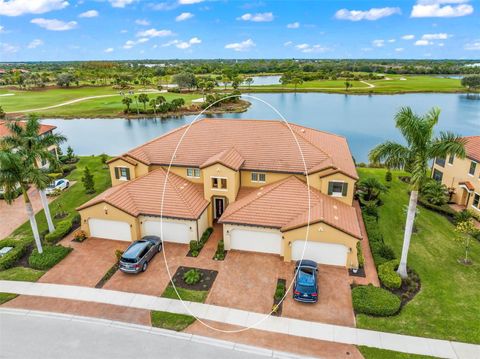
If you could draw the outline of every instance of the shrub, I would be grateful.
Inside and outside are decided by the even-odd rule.
[[[378,209],[377,202],[375,201],[365,201],[364,203],[364,207],[363,209],[365,214],[366,214],[373,217],[378,218]]]
[[[79,242],[83,242],[87,237],[85,231],[78,229],[80,230],[75,231],[74,235],[73,236],[75,241]]]
[[[63,175],[63,173],[49,173],[48,176],[49,177],[53,180],[51,181],[61,178]]]
[[[61,166],[62,171],[64,176],[68,175],[70,173],[78,167],[74,164],[65,164]]]
[[[219,241],[217,245],[217,249],[215,254],[214,259],[218,260],[222,260],[225,258],[225,254],[224,243],[223,239]]]
[[[199,242],[195,240],[191,240],[189,244],[190,250],[190,252],[197,251],[199,250],[199,246],[200,246]]]
[[[115,255],[117,259],[117,261],[120,261],[121,258],[124,252],[124,251],[117,249],[115,251]]]
[[[11,267],[25,254],[27,250],[27,246],[26,241],[15,240],[11,239],[8,239],[0,241],[0,248],[9,247],[13,247],[9,252],[0,258],[0,270],[4,270]]]
[[[371,284],[367,286],[358,286],[352,289],[352,300],[354,309],[356,313],[361,313],[374,316],[390,316],[395,314],[399,311],[401,303],[400,299],[395,295],[385,289],[376,287]]]
[[[190,269],[183,275],[183,279],[186,284],[191,285],[197,284],[200,280],[202,276],[202,273],[196,269]]]
[[[454,220],[455,224],[456,224],[469,221],[470,220],[473,218],[472,212],[468,210],[463,210],[454,214]]]
[[[402,284],[402,280],[399,274],[395,271],[399,264],[399,260],[393,260],[384,263],[378,266],[378,275],[381,282],[386,288],[391,289],[396,289],[400,288]]]
[[[34,249],[28,260],[30,266],[34,269],[43,270],[47,270],[51,268],[59,262],[69,254],[73,249],[69,247],[64,247],[60,245],[55,246],[44,246],[42,255],[38,253],[37,249]]]
[[[63,220],[65,221],[61,221],[56,225],[56,229],[52,232],[45,235],[45,240],[46,242],[51,244],[55,243],[61,239],[70,232],[71,228],[72,228],[72,224],[70,220]]]
[[[391,182],[393,178],[392,176],[392,172],[389,170],[388,170],[385,175],[385,181],[387,182]]]
[[[447,205],[439,206],[430,203],[421,197],[418,199],[418,203],[423,207],[441,214],[450,218],[454,218],[457,212]]]
[[[79,226],[81,222],[81,217],[79,213],[77,212],[76,211],[71,220],[71,226],[74,227],[74,228]]]
[[[365,260],[363,255],[363,251],[361,246],[361,242],[359,240],[356,245],[357,250],[358,266],[359,268],[363,268],[365,263]]]
[[[281,281],[278,281],[277,284],[274,296],[274,299],[278,301],[282,299],[285,294],[285,283]]]
[[[199,252],[198,250],[195,250],[191,251],[191,256],[194,257],[198,257],[199,253]]]
[[[213,231],[213,229],[212,227],[208,227],[201,236],[200,241],[202,244],[202,248],[207,241]]]

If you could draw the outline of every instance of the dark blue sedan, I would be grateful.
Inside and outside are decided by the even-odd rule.
[[[293,299],[301,302],[305,302],[314,303],[318,301],[318,294],[317,275],[318,271],[316,262],[309,260],[301,260],[297,261],[295,269],[295,277],[293,291]]]

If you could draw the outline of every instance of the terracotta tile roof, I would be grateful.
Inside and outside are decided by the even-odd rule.
[[[463,138],[466,140],[465,146],[466,152],[467,157],[474,160],[478,162],[480,162],[480,136],[468,136]]]
[[[200,167],[201,168],[207,167],[215,163],[219,163],[236,171],[240,169],[241,165],[244,163],[245,159],[241,155],[235,148],[231,147],[231,148],[222,151],[212,156],[203,163]]]
[[[146,175],[139,178],[111,188],[86,203],[76,210],[84,209],[99,203],[105,202],[131,215],[136,217],[140,215],[153,215],[159,216],[163,214],[164,217],[188,219],[197,219],[208,205],[208,203],[204,198],[202,185],[194,184],[173,173],[169,173],[165,193],[163,204],[163,213],[161,212],[162,202],[162,195],[167,174],[165,170],[161,168],[151,172]]]
[[[7,122],[5,121],[0,121],[0,137],[3,137],[11,134],[7,126]],[[43,134],[56,128],[56,126],[51,125],[41,124],[40,127],[40,134]],[[16,121],[18,122],[20,126],[24,126],[25,122],[23,121]]]
[[[304,226],[308,223],[308,188],[307,184],[295,176],[291,176],[285,179],[258,189],[241,188],[237,197],[237,201],[228,206],[219,221],[221,223],[242,224],[276,228],[285,231]],[[361,230],[355,209],[314,189],[310,189],[310,224],[323,222],[361,239]]]
[[[241,156],[244,160],[240,168],[247,170],[253,170],[296,173],[304,173],[305,169],[299,147],[302,149],[307,169],[309,173],[332,167],[337,168],[346,174],[354,178],[358,178],[346,139],[343,137],[296,125],[289,126],[282,121],[262,120],[214,119],[202,119],[192,124],[183,126],[146,143],[130,151],[126,155],[139,161],[151,165],[168,165],[175,151],[174,165],[200,167],[216,156],[224,157],[224,161],[238,166]],[[181,139],[181,144],[176,148]]]
[[[475,189],[474,185],[469,181],[465,181],[463,182],[459,182],[459,185],[463,185],[470,191],[474,191]]]

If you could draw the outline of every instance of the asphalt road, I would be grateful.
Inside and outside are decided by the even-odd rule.
[[[67,358],[71,359],[82,358],[100,358],[104,359],[113,358],[117,359],[122,358],[136,359],[163,358],[173,359],[178,358],[193,358],[197,359],[208,358],[219,358],[238,359],[243,358],[254,359],[267,357],[260,354],[253,354],[202,342],[198,342],[161,335],[135,329],[115,327],[96,322],[88,322],[68,320],[62,318],[19,315],[7,313],[0,313],[0,358],[44,359]]]

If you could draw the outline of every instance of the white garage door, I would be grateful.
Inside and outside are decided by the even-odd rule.
[[[230,237],[231,249],[268,253],[281,254],[281,244],[282,239],[280,233],[276,233],[239,229],[232,229]]]
[[[293,242],[292,247],[292,260],[298,260],[302,259],[302,255],[305,242],[306,244],[305,253],[303,258],[312,260],[322,264],[342,266],[346,266],[348,248],[345,246],[340,244],[324,243],[309,241],[298,240]]]
[[[97,219],[89,219],[88,223],[90,230],[90,235],[93,237],[125,241],[131,241],[131,236],[130,225],[126,222],[109,220]]]
[[[190,240],[189,229],[187,225],[183,223],[173,222],[169,222],[163,219],[163,224],[159,221],[148,220],[143,222],[142,227],[142,232],[143,236],[148,235],[155,235],[160,237],[164,242],[186,243],[188,244]]]

